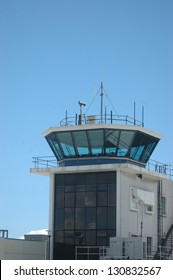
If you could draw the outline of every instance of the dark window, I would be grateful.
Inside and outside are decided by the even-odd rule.
[[[62,208],[57,208],[55,214],[55,229],[62,230],[64,229],[64,209]]]
[[[85,195],[85,204],[87,207],[90,206],[96,206],[96,193],[94,192],[86,192]]]
[[[65,193],[65,207],[74,207],[74,193]]]
[[[86,208],[86,229],[96,229],[96,208]]]
[[[57,187],[56,188],[56,206],[59,207],[64,207],[64,187],[63,186],[59,186]]]
[[[65,229],[70,229],[68,230],[74,229],[74,208],[65,208]]]
[[[97,229],[106,229],[107,227],[107,207],[97,207]]]
[[[75,228],[78,229],[84,229],[85,227],[85,208],[76,208],[75,211]]]
[[[107,206],[107,192],[97,192],[97,206]]]
[[[76,207],[85,207],[85,192],[76,192]]]
[[[75,259],[75,246],[108,246],[110,237],[116,236],[116,172],[100,172],[96,173],[60,174],[55,176],[55,215],[54,222],[55,226],[54,253],[54,259]],[[98,254],[89,257],[89,258],[98,259]],[[81,255],[80,259],[87,259],[88,256]]]

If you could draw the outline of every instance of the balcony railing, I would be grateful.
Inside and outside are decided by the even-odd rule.
[[[173,166],[169,164],[166,164],[153,160],[150,159],[147,163],[145,167],[147,170],[160,174],[164,174],[168,176],[172,181],[173,179]],[[54,168],[59,166],[59,162],[57,160],[54,156],[44,156],[40,157],[35,157],[31,158],[33,159],[32,161],[34,165],[34,168]],[[78,161],[82,160],[79,157]]]

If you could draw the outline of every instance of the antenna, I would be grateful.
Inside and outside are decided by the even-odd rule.
[[[101,113],[101,123],[103,123],[103,94],[104,96],[103,89],[103,84],[101,81],[101,94],[100,92],[101,100],[101,111],[100,109]]]

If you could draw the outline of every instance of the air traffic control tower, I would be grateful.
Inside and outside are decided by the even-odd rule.
[[[108,246],[111,237],[118,237],[141,236],[145,237],[148,243],[147,248],[151,251],[151,246],[156,247],[160,244],[163,232],[168,230],[173,221],[169,217],[169,222],[165,223],[164,229],[159,210],[161,191],[161,183],[164,179],[170,181],[163,167],[157,164],[155,166],[154,171],[148,170],[147,164],[161,137],[160,135],[145,128],[143,122],[140,122],[127,116],[118,116],[110,112],[110,114],[103,114],[103,88],[102,84],[100,89],[101,105],[101,111],[99,116],[94,115],[90,116],[83,115],[83,111],[84,102],[79,102],[80,110],[80,114],[73,118],[65,117],[58,127],[51,127],[43,133],[54,155],[54,158],[34,158],[35,162],[35,168],[31,169],[32,173],[50,176],[50,212],[49,229],[51,233],[51,259],[98,259],[98,253],[96,249],[104,246]],[[91,257],[87,256],[90,249]]]

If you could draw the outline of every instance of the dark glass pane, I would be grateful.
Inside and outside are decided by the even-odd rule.
[[[74,244],[74,238],[65,238],[64,241],[66,244]]]
[[[94,230],[86,230],[86,246],[91,246],[96,245],[96,231]]]
[[[55,234],[55,242],[62,243],[64,242],[64,231],[57,231],[56,229]]]
[[[76,178],[77,182],[76,180],[76,185],[85,185],[86,183],[86,176],[88,176],[84,173],[78,173],[77,175],[76,173]]]
[[[74,207],[74,193],[65,193],[65,207]]]
[[[86,229],[95,229],[96,227],[96,208],[86,208]]]
[[[85,208],[76,208],[75,211],[75,228],[78,229],[84,229],[85,227]]]
[[[86,185],[86,191],[96,191],[96,185]]]
[[[91,148],[92,155],[99,155],[103,154],[104,143],[103,134],[103,130],[90,130],[92,131],[88,131],[88,135]]]
[[[97,185],[100,185],[107,184],[109,175],[109,172],[99,172],[101,173],[97,173]]]
[[[107,227],[107,207],[97,207],[97,229],[106,229]]]
[[[107,192],[97,192],[97,206],[107,206]]]
[[[76,192],[84,192],[85,190],[85,185],[76,185]]]
[[[55,229],[62,230],[64,229],[64,208],[56,208],[55,213]]]
[[[76,192],[76,207],[85,207],[85,192]]]
[[[107,237],[97,237],[97,246],[106,246],[107,244]]]
[[[64,176],[65,178],[65,186],[74,186],[76,182],[75,183],[76,174],[69,174]]]
[[[107,191],[107,184],[99,184],[101,185],[97,185],[97,191]]]
[[[115,229],[116,227],[116,211],[115,207],[108,207],[108,229]]]
[[[74,192],[75,191],[75,187],[73,186],[65,186],[65,192]]]
[[[88,173],[86,176],[86,184],[89,185],[96,185],[96,173]]]
[[[132,142],[134,138],[135,132],[131,131],[121,131],[120,136],[118,150],[117,155],[120,156],[126,156],[128,151],[132,144]]]
[[[107,180],[108,178],[107,183],[110,184],[116,184],[116,172],[109,172],[108,175]]]
[[[56,188],[56,200],[55,204],[56,202],[56,207],[60,208],[63,207],[64,207],[64,187],[63,186],[59,186],[57,187]]]
[[[55,175],[55,186],[64,186],[64,175],[60,174],[62,175]]]
[[[75,156],[75,152],[74,145],[72,139],[71,132],[59,132],[61,133],[57,133],[57,137],[59,141],[59,145],[60,145],[63,152],[66,157],[70,157]]]
[[[116,153],[119,137],[119,131],[113,130],[105,130],[105,150],[106,154],[114,156],[116,155]]]
[[[86,192],[85,195],[85,203],[86,207],[92,206],[96,206],[96,193],[94,192]]]
[[[84,231],[76,231],[75,234],[75,245],[79,245],[77,246],[81,245],[79,246],[84,245],[85,245],[85,236]]]
[[[89,153],[89,146],[87,138],[86,131],[74,131],[76,132],[72,132],[74,141],[75,142],[75,146],[77,151],[80,156],[85,156],[83,155],[87,156]]]
[[[74,229],[74,208],[65,208],[65,229],[70,229],[68,230]]]
[[[108,185],[108,206],[115,206],[116,204],[116,198],[115,185]]]

